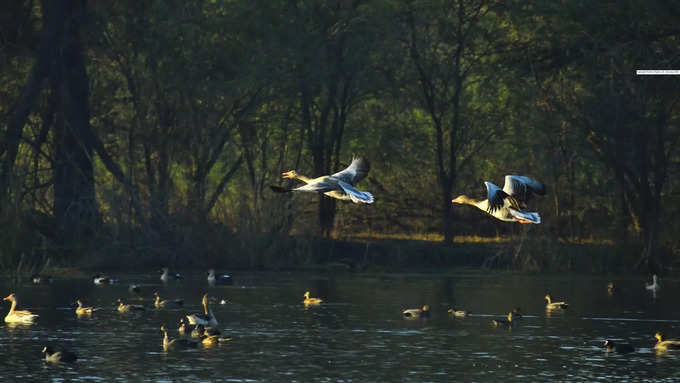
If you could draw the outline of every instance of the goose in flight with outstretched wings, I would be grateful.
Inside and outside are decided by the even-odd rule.
[[[332,198],[343,200],[350,200],[355,203],[365,203],[369,204],[374,202],[373,195],[369,192],[358,190],[354,185],[361,180],[366,177],[370,168],[368,161],[361,158],[354,158],[351,164],[346,168],[340,172],[311,179],[299,174],[294,170],[292,170],[282,173],[284,178],[295,179],[305,182],[305,185],[295,188],[290,189],[272,185],[270,187],[274,192],[282,193],[296,191],[322,193]]]
[[[543,195],[547,192],[545,185],[538,181],[525,176],[511,175],[506,175],[503,189],[490,182],[485,182],[487,190],[487,198],[479,200],[473,199],[465,195],[460,195],[451,201],[454,203],[473,205],[500,220],[510,222],[528,223],[539,224],[541,221],[539,213],[526,211],[528,202],[533,194]]]

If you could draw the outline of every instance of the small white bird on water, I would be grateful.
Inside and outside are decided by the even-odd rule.
[[[487,189],[487,198],[479,200],[475,200],[465,195],[461,195],[452,200],[453,203],[466,204],[474,206],[500,220],[508,222],[516,222],[526,224],[539,224],[541,221],[540,215],[536,212],[530,212],[526,211],[528,201],[533,193],[543,196],[546,192],[546,186],[540,182],[526,176],[510,175],[506,175],[503,189],[490,182],[484,182]]]
[[[283,178],[296,179],[306,183],[306,185],[300,187],[289,189],[273,185],[269,187],[275,192],[282,193],[296,191],[324,193],[325,196],[342,200],[350,200],[355,203],[364,203],[369,204],[374,202],[373,195],[369,192],[358,190],[354,185],[367,176],[370,166],[367,160],[355,157],[350,165],[340,172],[311,179],[299,174],[294,170],[287,171],[282,173]]]
[[[658,279],[656,274],[655,273],[652,277],[653,280],[651,284],[647,283],[645,286],[646,290],[652,291],[655,292],[659,290],[660,288],[660,284],[658,283]]]

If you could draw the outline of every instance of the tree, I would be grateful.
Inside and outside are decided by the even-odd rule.
[[[444,238],[445,243],[451,243],[453,239],[451,196],[460,169],[468,164],[474,154],[490,141],[495,133],[494,126],[498,124],[497,116],[498,110],[485,109],[482,99],[486,90],[482,89],[494,76],[486,67],[500,54],[499,41],[501,29],[497,26],[499,18],[497,13],[500,3],[483,0],[470,0],[450,1],[429,0],[425,1],[407,1],[403,18],[406,39],[404,47],[411,61],[415,87],[405,87],[411,90],[408,94],[418,100],[417,106],[428,114],[435,139],[435,163],[437,182],[439,186]],[[502,102],[503,94],[496,94],[493,98],[496,103]]]

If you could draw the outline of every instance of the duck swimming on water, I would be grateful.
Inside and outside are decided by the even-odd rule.
[[[166,328],[163,326],[159,327],[163,333],[163,347],[164,351],[180,349],[196,348],[199,343],[192,341],[185,339],[174,339],[169,338]]]
[[[499,319],[495,320],[497,319],[492,320],[492,324],[496,327],[511,327],[513,323],[512,324],[514,317],[513,311],[509,312],[507,316],[507,320]]]
[[[117,310],[122,313],[137,312],[145,311],[145,310],[144,306],[140,305],[132,304],[124,304],[120,298],[116,301],[118,304]]]
[[[33,284],[49,284],[52,282],[52,278],[50,275],[32,274],[31,279]]]
[[[627,343],[619,343],[609,340],[605,340],[604,344],[603,345],[606,349],[607,352],[628,353],[635,351],[634,347],[631,344]]]
[[[190,334],[194,330],[195,326],[187,323],[184,318],[180,318],[179,322],[178,333],[181,335],[185,335]]]
[[[403,317],[407,319],[424,318],[429,318],[430,316],[430,309],[429,305],[425,305],[421,307],[423,308],[407,309],[402,312]]]
[[[448,312],[451,316],[458,318],[464,318],[468,316],[469,314],[469,312],[465,310],[458,310],[454,307],[449,309]]]
[[[233,281],[230,275],[222,273],[216,273],[214,269],[209,269],[207,278],[208,282],[211,286],[220,285],[232,285]]]
[[[322,303],[323,301],[322,299],[318,298],[310,297],[310,292],[308,291],[306,291],[303,296],[304,297],[303,304],[306,305],[318,305]]]
[[[75,310],[76,315],[80,316],[85,315],[90,315],[95,311],[99,310],[98,308],[90,307],[84,307],[80,299],[77,299],[75,303],[77,304],[77,308]]]
[[[66,362],[70,363],[75,362],[78,358],[76,354],[68,350],[64,349],[57,351],[52,347],[48,345],[43,347],[42,351],[45,355],[45,361],[53,363]]]
[[[167,300],[161,300],[160,296],[159,296],[158,292],[154,292],[155,301],[154,302],[154,306],[157,308],[162,308],[179,307],[183,306],[185,300],[181,299]]]
[[[160,277],[160,278],[164,283],[169,281],[172,280],[178,280],[182,279],[182,276],[178,273],[173,271],[171,272],[168,267],[164,267],[161,269],[162,273]]]
[[[659,290],[660,290],[660,284],[658,283],[658,279],[656,274],[653,274],[652,279],[652,283],[649,283],[645,285],[646,290],[656,292]]]
[[[9,311],[3,320],[7,323],[11,323],[32,324],[35,319],[39,316],[27,310],[16,310],[18,303],[15,293],[12,293],[3,299],[11,302],[11,306]]]
[[[545,297],[546,302],[547,300],[546,309],[549,310],[562,309],[566,309],[569,305],[565,302],[552,302],[550,294],[547,294]]]
[[[680,340],[666,340],[662,332],[656,332],[655,335],[656,340],[657,338],[657,342],[655,345],[655,349],[659,350],[676,349],[680,349]]]
[[[107,275],[102,274],[98,274],[92,277],[92,279],[94,284],[98,285],[113,284],[117,282],[118,280]]]
[[[208,295],[209,294],[205,293],[202,298],[202,302],[204,313],[198,313],[186,315],[189,324],[194,325],[198,325],[211,326],[216,327],[218,323],[212,311],[208,305]]]

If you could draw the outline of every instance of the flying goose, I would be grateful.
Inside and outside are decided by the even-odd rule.
[[[487,199],[475,200],[465,195],[461,195],[452,200],[453,203],[466,204],[474,206],[500,220],[510,222],[516,222],[526,224],[539,224],[542,220],[537,212],[526,212],[527,204],[533,193],[543,195],[546,193],[546,187],[540,182],[526,176],[510,175],[506,175],[503,189],[490,182],[484,182],[487,189]]]
[[[312,192],[322,193],[329,197],[344,200],[350,200],[355,203],[365,203],[369,204],[374,202],[373,195],[369,192],[358,190],[354,185],[367,176],[370,166],[367,160],[355,157],[350,165],[342,171],[312,179],[299,174],[294,170],[287,171],[282,173],[283,178],[296,179],[306,183],[306,185],[291,189],[284,188],[272,185],[269,187],[275,192],[282,193],[295,191]]]
[[[15,323],[32,324],[34,320],[39,315],[34,314],[27,310],[16,310],[17,303],[17,299],[15,293],[10,294],[2,300],[7,300],[11,302],[11,307],[7,315],[5,316],[4,321],[8,323]]]

